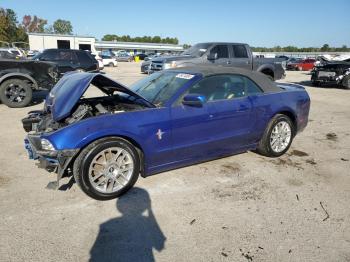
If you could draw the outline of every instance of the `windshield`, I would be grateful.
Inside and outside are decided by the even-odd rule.
[[[161,106],[169,99],[187,82],[194,77],[194,75],[175,72],[158,72],[160,73],[155,73],[137,82],[130,87],[130,89],[146,99],[147,100],[157,106]]]
[[[196,57],[200,57],[206,52],[208,48],[211,44],[207,43],[203,43],[201,44],[197,44],[186,50],[181,54],[183,55],[187,55]]]
[[[43,53],[39,52],[33,56],[32,59],[33,60],[39,60],[42,55],[42,54]]]

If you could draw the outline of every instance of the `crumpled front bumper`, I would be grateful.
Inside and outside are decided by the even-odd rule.
[[[30,159],[37,160],[39,161],[37,165],[40,168],[46,169],[48,171],[57,173],[57,188],[59,184],[59,181],[62,177],[64,173],[67,169],[72,160],[77,154],[79,151],[79,149],[55,150],[41,150],[41,137],[38,135],[33,135],[29,134],[24,140],[25,148],[27,151]]]

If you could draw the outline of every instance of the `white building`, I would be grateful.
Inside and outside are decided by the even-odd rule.
[[[95,49],[99,51],[107,50],[116,51],[120,50],[124,50],[129,53],[133,54],[138,53],[179,53],[183,51],[184,50],[182,45],[167,44],[159,43],[151,43],[129,42],[106,41],[97,41],[95,44]]]
[[[32,33],[28,34],[30,50],[38,50],[40,51],[46,49],[53,48],[74,49],[89,50],[95,53],[95,38],[90,36],[86,36],[64,35],[52,34]]]
[[[90,50],[92,52],[108,50],[113,51],[124,50],[131,54],[140,53],[179,53],[183,51],[183,46],[181,45],[154,43],[123,42],[111,41],[96,41],[95,37],[87,36],[65,35],[52,34],[38,33],[28,33],[29,40],[29,44],[30,50],[36,50],[41,51],[45,49],[53,48],[74,49]]]

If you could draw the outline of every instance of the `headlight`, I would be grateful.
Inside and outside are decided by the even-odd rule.
[[[173,61],[169,63],[164,63],[163,66],[163,70],[167,69],[174,68],[176,67],[176,63],[177,62]]]
[[[49,140],[43,138],[42,140],[41,138],[41,147],[43,150],[54,151],[55,149],[54,147]]]

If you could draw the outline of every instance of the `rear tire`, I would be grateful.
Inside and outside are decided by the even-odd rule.
[[[9,107],[14,108],[20,108],[29,105],[32,100],[33,91],[27,81],[19,79],[11,79],[4,81],[0,86],[0,99],[3,103]]]
[[[265,156],[272,157],[278,157],[282,155],[287,152],[291,144],[295,134],[294,126],[291,120],[288,116],[281,114],[276,114],[270,121],[266,128],[262,138],[259,143],[257,148],[257,152]],[[282,126],[281,130],[282,130],[280,135],[274,132]],[[287,131],[288,127],[290,132],[289,137],[283,134],[289,133]],[[278,147],[279,143],[281,146],[280,148]],[[283,127],[284,124],[284,129]]]
[[[110,62],[112,63],[109,63],[110,68],[111,67],[114,67],[114,63]]]
[[[127,192],[137,181],[140,171],[140,158],[136,149],[131,143],[124,139],[116,137],[109,137],[100,139],[92,143],[82,150],[74,162],[73,171],[74,179],[83,192],[89,196],[97,200],[107,200],[115,198]],[[132,167],[132,170],[126,174],[121,170],[130,170]],[[96,162],[100,155],[102,162],[98,163]],[[122,150],[118,158],[118,150]],[[127,157],[128,164],[123,160]],[[107,189],[111,187],[111,191]]]

